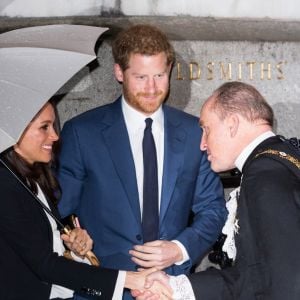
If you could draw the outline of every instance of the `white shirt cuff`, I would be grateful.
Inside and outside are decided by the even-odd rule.
[[[173,291],[172,299],[175,300],[196,300],[191,284],[187,276],[183,275],[178,275],[180,276],[170,276],[169,283]]]
[[[181,250],[183,258],[181,261],[175,263],[176,265],[180,265],[184,263],[190,259],[186,249],[183,245],[182,243],[177,240],[172,240],[172,242],[174,242]]]
[[[78,256],[74,253],[71,251],[70,252],[72,257],[74,261],[82,263],[85,263],[91,265],[90,261],[86,258],[87,257],[82,258]]]
[[[122,299],[124,286],[125,285],[126,271],[119,271],[119,272],[116,283],[114,293],[112,299],[113,300],[118,300]]]

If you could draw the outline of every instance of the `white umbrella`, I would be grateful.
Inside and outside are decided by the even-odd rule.
[[[0,35],[0,149],[0,153],[16,143],[19,139],[25,128],[36,114],[42,107],[59,89],[64,84],[76,73],[87,64],[96,58],[94,49],[96,41],[99,37],[107,28],[77,25],[49,25],[45,26],[32,27],[14,30]],[[1,158],[1,163],[5,165],[33,197],[37,201],[38,201],[45,211],[54,218],[59,226],[68,234],[70,230],[62,224],[43,203],[22,181],[9,167]],[[86,255],[92,264],[99,265],[99,262],[93,252],[89,251]]]
[[[87,64],[96,58],[94,49],[96,41],[99,37],[108,28],[78,25],[48,25],[19,29],[0,34],[0,140],[0,153],[17,142],[21,134],[31,120],[40,109],[70,78]]]

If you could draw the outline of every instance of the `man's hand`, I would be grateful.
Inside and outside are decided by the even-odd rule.
[[[157,240],[155,241],[149,242],[142,245],[138,245],[134,246],[134,249],[129,251],[132,256],[132,260],[138,265],[144,268],[148,268],[155,267],[160,270],[164,269],[172,265],[177,262],[182,260],[182,254],[181,250],[176,243],[168,241],[162,240]]]

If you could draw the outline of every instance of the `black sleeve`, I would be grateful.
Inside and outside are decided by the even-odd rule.
[[[28,269],[44,282],[61,285],[76,291],[101,296],[101,299],[111,299],[113,294],[118,274],[118,271],[95,267],[69,260],[54,253],[52,249],[52,231],[46,215],[34,198],[13,178],[6,172],[0,170],[1,209],[0,212],[0,233],[2,238],[9,246],[22,264],[26,265]],[[13,271],[18,272],[18,270]]]

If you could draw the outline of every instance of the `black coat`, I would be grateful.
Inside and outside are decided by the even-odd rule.
[[[263,149],[270,147],[278,147],[289,152],[287,146],[277,137],[271,137],[259,145],[253,152],[247,160],[244,167],[237,213],[238,223],[240,227],[236,236],[237,258],[234,266],[223,270],[211,269],[189,276],[197,299],[214,300],[248,300],[252,299],[277,300],[300,300],[300,294],[300,180],[285,165],[271,158],[263,156],[253,159],[255,155]]]
[[[49,221],[45,213],[39,204],[34,199],[11,174],[0,162],[0,191],[1,195],[0,226],[0,299],[7,300],[38,300],[49,299],[52,282],[77,291],[87,295],[98,291],[102,294],[96,299],[111,299],[113,294],[116,280],[118,275],[118,271],[99,268],[68,260],[53,253],[53,236]]]

